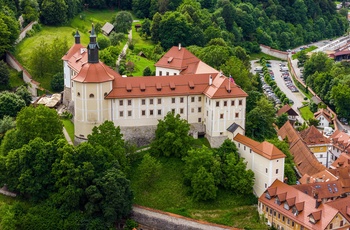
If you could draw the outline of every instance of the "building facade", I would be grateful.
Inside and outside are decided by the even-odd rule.
[[[278,149],[272,144],[265,141],[261,143],[253,140],[247,137],[240,134],[237,134],[233,139],[234,143],[235,143],[239,153],[240,157],[243,157],[247,163],[247,169],[251,169],[254,173],[254,180],[255,178],[253,189],[258,198],[276,179],[284,181],[284,170],[285,154]]]
[[[156,65],[156,76],[144,77],[122,77],[116,72],[98,60],[98,46],[93,28],[92,28],[89,46],[83,47],[80,43],[80,37],[78,32],[75,36],[75,43],[63,58],[65,83],[64,98],[64,103],[68,105],[74,116],[75,130],[75,142],[78,143],[86,140],[93,127],[101,124],[107,120],[113,121],[115,125],[120,127],[125,140],[141,145],[148,144],[153,137],[159,119],[163,119],[168,112],[178,114],[190,124],[192,136],[196,137],[200,135],[206,135],[212,147],[219,147],[229,134],[228,127],[235,123],[244,129],[245,123],[246,94],[241,88],[219,72],[201,61],[186,49],[180,46],[171,48],[159,61]]]

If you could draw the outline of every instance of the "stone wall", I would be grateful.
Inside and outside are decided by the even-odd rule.
[[[121,132],[123,135],[124,140],[125,140],[137,145],[138,146],[143,146],[149,144],[154,137],[155,137],[155,133],[157,126],[142,126],[138,127],[121,127]]]
[[[145,207],[134,205],[132,212],[132,218],[141,225],[150,226],[150,229],[157,230],[161,230],[165,229],[170,230],[177,230],[181,229],[192,230],[218,230],[237,229],[232,227],[215,224],[209,223],[204,221],[200,221],[188,218],[182,216],[153,209]]]
[[[287,60],[288,58],[288,52],[286,52],[278,50],[272,49],[271,47],[263,45],[260,45],[260,48],[263,53],[279,58],[283,60]]]
[[[37,24],[39,22],[35,21],[30,23],[22,30],[21,31],[17,40],[16,39],[16,43],[18,43],[25,38],[27,32],[32,29],[33,25]]]
[[[23,79],[28,85],[28,89],[31,94],[36,97],[37,95],[37,89],[40,88],[40,83],[37,82],[32,79],[32,77],[23,67],[15,58],[13,55],[8,52],[6,52],[6,60],[7,64],[18,71],[22,71],[22,75]]]

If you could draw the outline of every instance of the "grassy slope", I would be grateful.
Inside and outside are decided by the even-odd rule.
[[[153,185],[146,184],[142,184],[140,177],[141,172],[137,168],[139,161],[133,165],[131,175],[132,186],[135,196],[134,202],[137,204],[178,214],[196,219],[242,228],[263,229],[267,227],[265,225],[258,223],[258,215],[256,206],[251,204],[256,202],[255,196],[240,196],[222,189],[218,191],[217,199],[209,202],[196,202],[192,200],[189,191],[189,187],[184,185],[182,173],[184,166],[183,162],[179,159],[162,157],[158,159],[162,164],[162,169],[159,177]]]
[[[72,120],[66,119],[62,119],[63,124],[66,129],[66,130],[70,137],[73,142],[74,140],[74,124],[70,121]]]

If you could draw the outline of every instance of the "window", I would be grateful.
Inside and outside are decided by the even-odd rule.
[[[198,97],[198,102],[201,102],[201,97]]]
[[[224,101],[224,106],[227,106],[227,101]]]
[[[265,182],[265,188],[267,188],[267,184]]]
[[[175,114],[175,109],[171,109],[172,113]]]
[[[142,116],[145,116],[146,112],[145,110],[142,110]]]
[[[220,114],[220,119],[223,119],[224,118],[224,114]]]
[[[141,104],[144,105],[146,104],[145,99],[142,99]]]
[[[276,211],[274,211],[274,216],[276,216]]]
[[[123,100],[119,100],[119,106],[123,106]]]
[[[177,75],[177,73],[174,73],[174,75]]]
[[[276,173],[277,175],[279,170],[277,169],[276,169]]]
[[[94,94],[90,94],[89,97],[90,98],[94,98]]]
[[[198,119],[199,124],[202,120],[201,118],[198,118]]]
[[[280,219],[280,213],[278,213],[278,219]]]
[[[151,116],[153,115],[153,110],[151,110],[149,111]]]
[[[182,108],[180,108],[180,114],[183,114],[184,113],[184,109]]]
[[[172,100],[172,103],[175,103],[175,98],[170,99]]]
[[[162,76],[162,71],[159,71],[159,76]]]
[[[239,117],[239,113],[235,113],[235,118],[238,118]]]
[[[123,117],[124,113],[123,115],[123,111],[120,111],[119,114],[120,117]]]
[[[231,100],[231,106],[234,106],[235,104],[235,100]]]
[[[323,158],[323,154],[320,154],[320,158]]]
[[[220,102],[218,100],[216,103],[216,107],[219,107],[220,106]]]
[[[80,97],[80,93],[78,91],[77,96]]]
[[[191,108],[191,113],[194,113],[194,108]]]
[[[201,113],[201,107],[198,107],[198,113]]]
[[[104,95],[105,98],[107,96],[107,92],[105,92]]]
[[[191,102],[195,102],[195,97],[191,97]]]
[[[161,104],[162,101],[161,98],[158,98],[158,104]]]
[[[282,216],[282,220],[284,223],[285,219],[285,216]]]
[[[131,106],[132,102],[133,101],[129,99],[128,101],[128,105]]]
[[[289,226],[290,223],[290,219],[288,217],[287,222]]]
[[[150,99],[150,104],[153,105],[153,99]]]
[[[166,75],[169,76],[169,72],[166,72]]]
[[[333,224],[331,223],[330,222],[329,229],[333,229]]]
[[[341,220],[340,223],[340,227],[342,227],[344,223],[343,224],[343,220]]]
[[[266,173],[268,173],[268,169],[266,168],[265,172],[266,170]]]
[[[128,114],[129,117],[132,116],[132,110],[131,112],[129,109]]]
[[[244,150],[246,150],[246,146],[244,146]]]
[[[242,105],[242,100],[239,100],[239,105]]]
[[[292,227],[294,227],[294,221],[292,221]]]
[[[162,114],[160,108],[158,111],[158,115],[161,115]]]
[[[184,98],[182,96],[180,99],[180,103],[183,103],[184,102]]]

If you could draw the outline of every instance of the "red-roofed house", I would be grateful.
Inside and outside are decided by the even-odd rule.
[[[285,113],[288,115],[288,119],[293,122],[297,121],[296,120],[296,117],[299,116],[297,112],[291,107],[289,107],[291,106],[287,104],[285,105],[277,111],[277,116],[280,116]]]
[[[335,160],[340,156],[342,152],[345,152],[346,154],[350,154],[350,138],[349,134],[344,132],[344,131],[337,130],[330,136],[333,146],[331,150],[331,151],[333,155],[333,159]]]
[[[315,119],[319,120],[319,125],[317,126],[323,128],[327,127],[329,127],[331,126],[329,125],[333,123],[332,119],[332,115],[326,110],[325,109],[321,109],[315,113],[314,114]]]
[[[285,229],[283,230],[292,229],[313,229],[317,230],[332,229],[348,229],[350,225],[348,218],[343,214],[346,213],[346,204],[345,208],[338,209],[337,204],[331,205],[327,203],[323,203],[312,194],[309,194],[299,190],[278,180],[277,180],[259,197],[258,208],[259,213],[266,218],[268,225],[271,225],[278,229]],[[345,204],[348,199],[338,199],[343,200]]]
[[[245,136],[238,133],[233,139],[238,149],[240,156],[244,158],[247,163],[247,168],[250,169],[254,172],[255,180],[253,188],[256,195],[259,197],[266,189],[269,186],[277,179],[284,180],[284,168],[285,154],[272,144],[265,141],[261,143],[253,140]]]
[[[179,115],[191,125],[191,134],[196,137],[201,133],[207,137],[212,147],[219,147],[231,132],[227,130],[234,123],[244,130],[245,124],[246,93],[237,85],[211,67],[201,61],[186,49],[180,46],[171,48],[159,61],[156,65],[156,73],[160,76],[140,77],[124,77],[99,61],[98,45],[93,27],[90,36],[90,42],[86,49],[80,43],[80,37],[78,32],[75,36],[75,43],[62,59],[64,63],[64,76],[65,80],[64,103],[70,107],[74,115],[75,131],[75,142],[78,143],[86,140],[92,129],[107,120],[113,121],[115,125],[120,127],[124,139],[140,145],[147,144],[153,137],[159,119],[163,119],[169,111]]]

